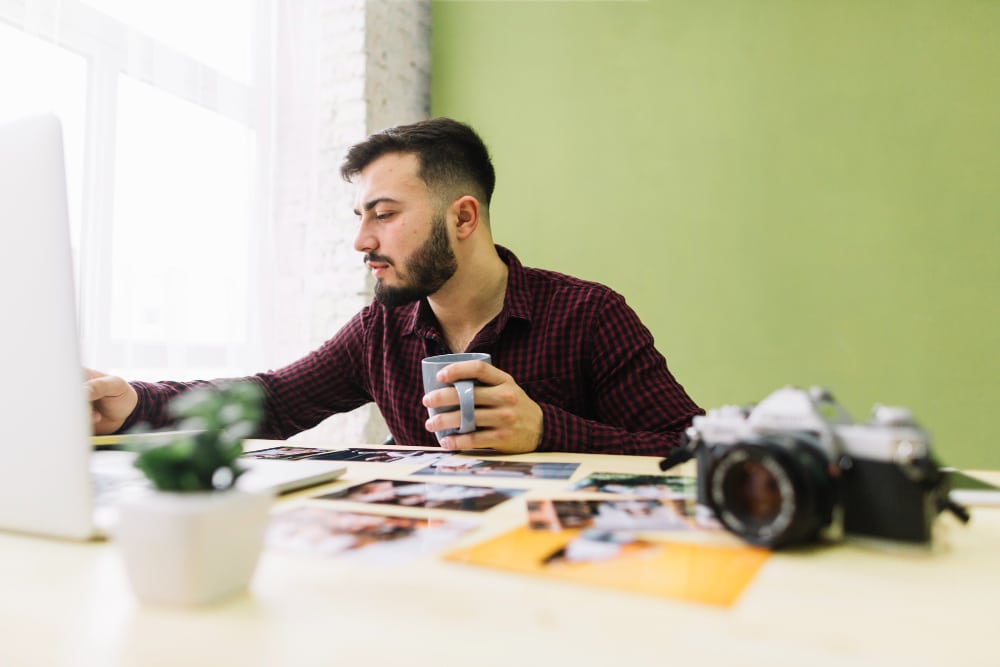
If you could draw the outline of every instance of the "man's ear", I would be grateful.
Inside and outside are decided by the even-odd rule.
[[[470,195],[465,195],[456,200],[452,205],[456,221],[456,232],[459,239],[465,238],[472,234],[478,226],[481,221],[480,214],[480,205],[477,199]]]

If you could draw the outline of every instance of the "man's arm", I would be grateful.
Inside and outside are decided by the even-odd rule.
[[[704,413],[687,396],[666,370],[665,362],[657,363],[655,357],[645,382],[629,377],[608,395],[628,393],[628,386],[636,383],[641,396],[632,401],[609,400],[602,408],[609,422],[579,416],[557,406],[533,401],[510,375],[488,364],[476,361],[451,364],[440,372],[441,382],[451,382],[461,379],[475,379],[476,423],[480,429],[472,433],[448,436],[439,443],[446,449],[492,448],[504,453],[524,453],[534,451],[554,451],[665,456],[678,445],[680,433],[691,423],[692,416]],[[431,432],[458,427],[460,418],[458,410],[429,417],[424,427]],[[454,388],[443,388],[424,396],[424,406],[443,407],[455,404],[457,399]]]
[[[655,348],[651,334],[619,295],[613,295],[606,299],[587,327],[588,337],[572,355],[586,370],[585,390],[592,410],[584,417],[554,404],[534,401],[512,376],[493,366],[476,361],[451,364],[439,372],[439,380],[448,383],[460,379],[475,379],[476,424],[483,429],[473,433],[449,436],[440,445],[450,449],[492,448],[505,453],[520,453],[534,451],[554,451],[665,456],[678,444],[680,435],[694,416],[703,413],[669,372],[664,358]],[[425,427],[429,431],[457,428],[460,417],[458,411],[440,413],[427,419]],[[442,407],[456,404],[457,398],[454,388],[443,388],[424,396],[425,407]]]
[[[663,356],[655,347],[652,335],[620,295],[611,293],[593,319],[588,341],[585,361],[589,368],[593,414],[584,418],[552,405],[542,405],[545,423],[545,432],[539,450],[568,451],[664,456],[677,446],[681,434],[695,415],[705,414],[672,375]]]
[[[92,370],[86,370],[86,384],[92,404],[95,434],[100,435],[122,432],[141,422],[158,429],[171,426],[172,419],[167,407],[172,398],[194,387],[215,386],[236,381],[245,381],[257,383],[265,392],[264,418],[255,437],[284,439],[313,426],[332,414],[349,411],[371,400],[367,393],[353,381],[360,375],[353,360],[360,358],[364,343],[362,318],[360,313],[320,348],[291,364],[279,369],[242,378],[192,381],[188,382],[166,381],[155,382],[129,381]]]
[[[154,428],[162,428],[170,425],[171,419],[168,413],[167,406],[172,398],[194,387],[213,384],[206,381],[184,382],[130,382],[122,378],[91,369],[85,369],[85,385],[92,408],[92,427],[94,435],[108,435],[126,431],[137,423],[142,422]]]

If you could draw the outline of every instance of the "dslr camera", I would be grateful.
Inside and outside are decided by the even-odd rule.
[[[908,408],[876,406],[868,423],[856,424],[828,391],[817,387],[807,390],[785,386],[752,407],[725,406],[696,417],[686,433],[685,458],[697,458],[698,502],[710,508],[724,527],[754,545],[777,548],[823,539],[838,539],[846,535],[927,545],[931,542],[933,521],[943,509],[949,509],[965,521],[969,516],[948,498],[949,481],[932,456],[928,434],[915,423]],[[663,468],[680,461],[664,461]]]

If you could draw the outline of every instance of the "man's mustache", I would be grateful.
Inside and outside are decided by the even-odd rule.
[[[363,263],[367,264],[368,262],[383,263],[394,267],[394,262],[388,257],[373,253],[369,253],[364,255],[363,259]]]

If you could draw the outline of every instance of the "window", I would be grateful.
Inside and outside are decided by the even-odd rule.
[[[253,83],[253,62],[252,58],[257,8],[254,0],[169,0],[82,0],[87,4],[137,31],[167,45],[174,50],[201,62],[227,76],[246,84]]]
[[[269,48],[255,34],[266,35],[267,0],[215,0],[209,3],[182,0],[0,0],[0,120],[37,112],[55,112],[64,124],[84,363],[134,379],[176,379],[238,375],[255,370],[255,309],[248,301],[255,291],[254,255],[260,244],[253,197],[263,101],[256,85],[255,54],[266,54]]]
[[[111,355],[123,358],[129,368],[146,365],[176,368],[212,367],[224,372],[229,365],[227,353],[247,343],[247,281],[252,279],[248,262],[250,254],[250,193],[253,134],[246,126],[123,75],[118,87],[115,195],[112,231],[110,329]]]
[[[31,114],[52,113],[63,119],[64,142],[66,155],[70,213],[74,248],[78,248],[81,207],[81,189],[83,166],[83,122],[86,103],[86,60],[78,55],[0,21],[0,88],[4,93],[0,100],[0,122]],[[22,63],[32,63],[26,68]]]

